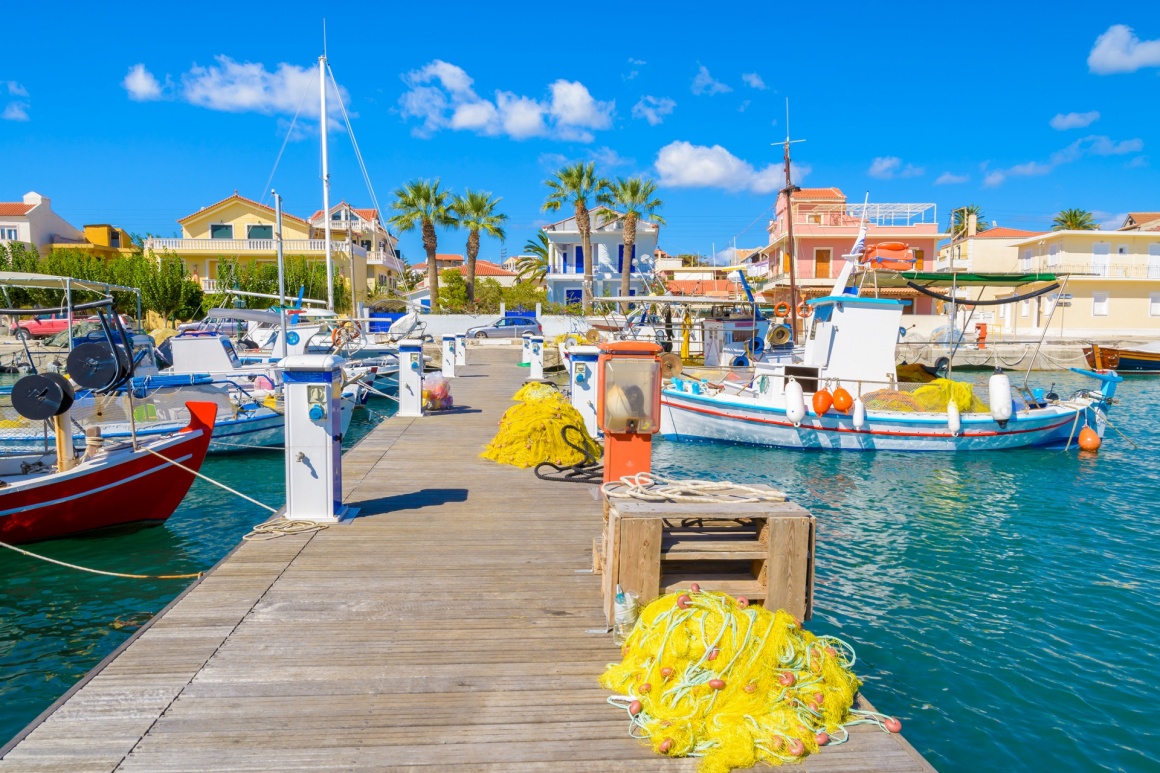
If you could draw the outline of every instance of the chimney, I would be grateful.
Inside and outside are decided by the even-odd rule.
[[[50,204],[50,199],[39,194],[33,191],[30,191],[23,196],[23,203],[31,205],[37,205],[44,204],[47,208]]]

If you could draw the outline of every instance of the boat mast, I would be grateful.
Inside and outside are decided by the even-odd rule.
[[[787,132],[784,144],[784,155],[785,187],[782,192],[786,195],[787,229],[787,250],[789,257],[790,300],[791,328],[791,342],[793,346],[797,346],[797,326],[798,322],[797,305],[795,244],[794,246],[793,227],[792,195],[795,188],[792,183],[790,146],[792,142],[797,142],[805,140],[791,140],[789,129],[789,106],[786,98],[786,128]]]
[[[324,42],[324,53],[319,58],[320,96],[321,109],[320,116],[321,151],[323,191],[323,206],[327,301],[327,310],[334,311],[333,266],[331,249],[330,186],[328,163],[327,118],[327,85],[326,76],[327,62]]]
[[[281,356],[284,360],[288,353],[286,339],[287,332],[286,319],[286,304],[284,258],[282,203],[282,197],[272,190],[275,205],[276,221],[276,239],[278,278],[279,318],[280,328],[279,339],[281,351]]]

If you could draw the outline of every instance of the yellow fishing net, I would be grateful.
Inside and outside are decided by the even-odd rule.
[[[855,659],[851,647],[835,637],[817,636],[802,629],[791,615],[783,611],[771,612],[718,592],[692,592],[665,595],[646,606],[625,644],[623,662],[610,665],[600,680],[603,687],[621,693],[608,701],[629,711],[632,735],[645,741],[659,754],[702,757],[701,773],[721,773],[763,762],[774,764],[797,761],[828,743],[845,741],[845,725],[863,722],[881,723],[879,716],[851,709],[861,681],[850,671]]]
[[[523,468],[533,467],[543,462],[551,462],[559,466],[577,465],[586,459],[585,455],[565,442],[562,435],[563,427],[570,425],[578,429],[568,433],[572,442],[587,449],[593,458],[601,456],[601,446],[587,433],[583,416],[550,384],[529,383],[516,392],[513,398],[518,402],[506,411],[500,420],[498,433],[480,456],[494,461]]]
[[[876,410],[914,412],[932,412],[945,413],[949,402],[954,401],[961,413],[990,411],[988,405],[974,394],[972,384],[938,378],[911,391],[884,389],[862,395],[862,400],[868,410]]]

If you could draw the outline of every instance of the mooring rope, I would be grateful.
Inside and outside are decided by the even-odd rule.
[[[653,502],[735,503],[786,502],[786,493],[776,490],[742,485],[727,481],[679,480],[648,472],[643,472],[635,475],[622,477],[619,481],[611,481],[602,485],[601,492],[610,498],[638,499]]]
[[[272,513],[278,513],[277,509],[269,506],[207,476],[180,463],[168,458],[156,451],[147,447],[143,447],[144,450],[171,464],[172,464],[192,474],[197,477],[236,495]]]
[[[205,572],[170,575],[151,575],[113,572],[86,567],[62,561],[34,553],[0,541],[0,546],[26,556],[64,567],[93,574],[130,579],[183,579],[200,578]]]
[[[243,536],[243,541],[264,541],[286,536],[320,531],[328,528],[330,524],[304,520],[296,520],[279,517],[257,525],[247,534]]]

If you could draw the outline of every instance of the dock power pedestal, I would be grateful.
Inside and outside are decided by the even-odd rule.
[[[583,416],[587,433],[595,439],[600,440],[603,434],[597,424],[597,362],[600,351],[596,346],[572,346],[568,351],[570,383],[570,403]]]
[[[293,355],[282,360],[285,413],[285,437],[286,519],[335,523],[352,516],[353,512],[342,503],[342,463],[341,459],[343,359],[333,355]]]
[[[401,417],[423,417],[422,385],[424,360],[422,341],[417,339],[404,339],[399,342],[398,364],[399,362],[398,380],[399,386],[398,391],[399,407],[397,415]]]
[[[447,378],[455,378],[457,361],[456,354],[456,339],[454,334],[443,334],[442,339],[442,375]]]

